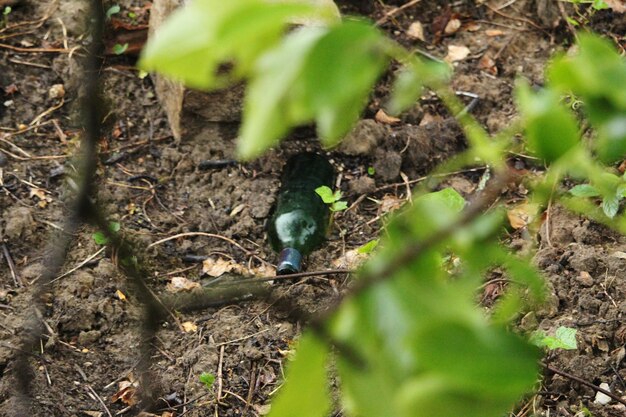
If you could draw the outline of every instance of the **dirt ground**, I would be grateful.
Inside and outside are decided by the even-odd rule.
[[[201,161],[232,159],[235,131],[231,123],[175,143],[149,77],[141,78],[134,68],[134,47],[141,47],[150,1],[122,0],[105,4],[122,6],[107,34],[107,46],[129,42],[126,54],[108,54],[101,72],[108,106],[96,180],[98,203],[136,245],[151,272],[150,285],[159,295],[168,293],[174,277],[210,285],[214,278],[203,273],[203,264],[187,262],[193,257],[210,257],[209,267],[220,260],[260,274],[268,273],[263,266],[277,259],[265,240],[264,224],[273,205],[282,165],[288,156],[303,149],[320,149],[310,129],[303,129],[282,145],[254,162],[203,169]],[[62,228],[67,208],[68,184],[74,168],[71,156],[80,141],[77,99],[81,86],[80,64],[87,39],[82,25],[86,7],[81,1],[30,1],[15,4],[0,31],[0,232],[0,415],[15,415],[13,364],[29,309],[32,286],[43,273],[45,255],[54,244],[48,237]],[[47,291],[46,310],[40,313],[48,329],[30,363],[35,371],[32,416],[74,416],[137,415],[129,395],[115,402],[113,396],[126,386],[132,393],[139,356],[141,309],[129,283],[116,267],[117,258],[93,240],[94,229],[83,227],[76,235],[62,271]],[[424,0],[389,18],[388,12],[405,1],[339,2],[343,12],[387,20],[380,25],[390,35],[421,53],[443,59],[451,46],[469,47],[469,54],[455,63],[453,87],[469,105],[474,93],[478,98],[470,110],[491,133],[507,126],[516,115],[511,95],[515,78],[522,75],[538,86],[543,83],[543,70],[550,55],[569,46],[572,37],[555,2],[456,1],[445,7]],[[262,416],[283,378],[283,365],[301,324],[265,301],[252,301],[189,313],[175,312],[158,331],[151,368],[161,401],[154,413],[175,412],[175,416]],[[522,318],[520,328],[553,330],[562,325],[578,329],[578,350],[550,352],[546,362],[597,386],[605,382],[616,395],[626,396],[624,356],[626,340],[626,239],[599,225],[554,206],[537,236],[523,229],[510,231],[509,244],[521,250],[537,242],[536,262],[544,272],[554,294],[545,309]],[[381,215],[406,200],[405,180],[417,179],[464,146],[464,136],[436,97],[427,95],[395,125],[373,121],[389,90],[388,77],[382,80],[358,126],[342,146],[328,155],[339,173],[338,184],[352,208],[337,216],[327,245],[307,258],[307,271],[341,267],[342,255],[376,237],[381,229]],[[574,380],[547,372],[537,394],[522,401],[514,416],[581,416],[585,408],[597,417],[626,416],[625,407],[613,401],[605,405],[594,403],[595,391]],[[284,293],[312,313],[340,295],[349,277],[341,274],[276,284],[284,287]],[[586,25],[615,40],[626,32],[626,18],[609,10],[589,13]],[[448,175],[443,183],[470,197],[476,190],[486,168],[480,167]],[[529,175],[539,168],[522,155],[511,155],[510,165]],[[512,205],[524,201],[525,189],[508,190],[501,198]],[[482,298],[485,304],[502,292],[501,283],[487,285]],[[198,378],[205,371],[219,378],[209,391]],[[423,40],[406,34],[412,22],[423,25]],[[215,236],[187,235],[148,247],[162,238],[201,231]],[[563,12],[578,17],[567,3]]]

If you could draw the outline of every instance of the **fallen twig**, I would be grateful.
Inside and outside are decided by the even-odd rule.
[[[558,369],[546,364],[542,364],[544,368],[556,374],[560,375],[589,387],[596,391],[600,392],[606,395],[612,399],[626,406],[626,400],[623,399],[607,390],[604,389],[594,384],[576,376],[566,372]]]
[[[3,242],[1,245],[3,254],[6,260],[10,270],[10,272],[16,286],[22,287],[24,286],[22,281],[16,270],[15,264],[11,256],[6,243]]]
[[[388,12],[381,18],[374,23],[378,26],[379,26],[385,23],[397,14],[406,9],[420,2],[422,0],[412,0],[400,6],[395,8]]]

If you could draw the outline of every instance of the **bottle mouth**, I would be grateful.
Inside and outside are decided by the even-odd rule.
[[[299,251],[293,248],[286,248],[281,251],[279,255],[279,259],[277,269],[277,274],[282,275],[296,273],[300,272],[301,268],[301,264],[302,256]]]

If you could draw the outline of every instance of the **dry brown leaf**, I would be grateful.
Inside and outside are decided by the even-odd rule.
[[[233,209],[229,215],[231,217],[233,217],[240,213],[246,206],[245,204],[240,204],[234,208]]]
[[[505,34],[506,33],[501,30],[497,29],[487,29],[486,31],[485,29],[485,34],[490,37],[500,36]]]
[[[604,0],[604,1],[613,11],[618,13],[622,13],[626,12],[626,1],[624,0]]]
[[[470,54],[470,50],[467,46],[452,45],[448,45],[448,55],[443,59],[447,62],[455,62],[460,61],[466,58]]]
[[[30,189],[30,193],[29,198],[37,197],[38,201],[38,205],[41,209],[46,207],[48,203],[52,202],[52,198],[49,197],[43,189],[37,188],[32,188]]]
[[[466,30],[470,32],[475,32],[481,29],[481,25],[477,23],[473,22],[470,23],[465,26],[465,30]]]
[[[528,203],[523,203],[507,211],[507,216],[509,221],[511,225],[514,229],[519,229],[525,227],[529,224],[536,218],[538,210],[538,206],[536,204]]]
[[[406,32],[409,37],[423,41],[425,41],[424,31],[422,23],[418,21],[415,21],[410,25]]]
[[[64,85],[62,84],[55,84],[50,87],[50,88],[48,92],[48,96],[52,99],[56,99],[61,98],[65,96],[65,92]]]
[[[98,411],[94,411],[84,410],[82,411],[80,411],[84,414],[91,417],[102,417],[103,415],[103,413]]]
[[[119,382],[118,383],[118,390],[110,400],[114,403],[120,401],[129,406],[132,406],[136,404],[138,399],[136,395],[137,393],[138,381],[124,380]]]
[[[202,271],[203,273],[214,277],[218,277],[222,275],[227,272],[231,272],[235,268],[235,264],[231,261],[220,258],[216,260],[212,258],[207,258],[203,263]]]
[[[353,249],[346,252],[338,258],[332,261],[333,267],[340,269],[355,269],[368,258],[366,254],[359,253],[357,249]]]
[[[218,277],[226,273],[230,272],[246,276],[253,276],[270,277],[276,275],[276,271],[271,265],[263,264],[255,268],[249,268],[238,264],[230,260],[226,260],[222,258],[215,259],[211,258],[208,258],[203,261],[203,265],[202,272],[210,276]]]
[[[276,269],[270,265],[266,264],[261,264],[260,266],[256,268],[252,268],[251,272],[256,276],[265,277],[271,277],[276,276]]]
[[[184,291],[190,291],[201,286],[198,282],[192,281],[184,277],[173,277],[170,281],[166,286],[166,290],[173,293]]]
[[[188,333],[197,331],[197,325],[194,323],[190,321],[186,321],[188,322],[183,322],[181,325],[184,331]]]
[[[404,204],[406,200],[401,198],[396,197],[396,196],[391,194],[387,194],[382,198],[381,203],[379,209],[382,214],[397,210],[399,208]]]
[[[430,113],[425,113],[421,120],[419,124],[419,126],[424,126],[430,123],[443,121],[443,118],[439,115],[434,115]]]
[[[452,19],[450,20],[449,20],[445,27],[444,32],[446,35],[450,35],[455,33],[458,31],[461,26],[461,21],[458,19]]]
[[[478,63],[478,67],[483,70],[484,70],[493,75],[497,75],[498,72],[495,61],[491,58],[489,54],[484,54],[481,58]]]
[[[123,292],[121,290],[117,289],[116,292],[117,297],[122,301],[126,301],[127,299],[127,298]]]
[[[382,109],[379,109],[375,115],[375,120],[380,123],[387,124],[393,124],[397,123],[401,121],[401,119],[391,116],[387,115]]]

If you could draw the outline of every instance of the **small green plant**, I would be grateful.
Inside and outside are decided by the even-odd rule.
[[[588,24],[591,18],[597,11],[609,8],[609,5],[603,0],[565,0],[573,5],[577,17],[566,16],[566,20],[574,26],[583,26]],[[590,7],[584,8],[581,6],[592,6]]]
[[[113,47],[113,51],[116,55],[120,55],[124,53],[128,48],[129,45],[130,44],[126,43],[122,45],[120,44],[115,44]]]
[[[369,176],[374,176],[376,172],[375,168],[373,166],[369,166],[371,167],[368,167],[367,172]]]
[[[544,331],[540,330],[535,331],[531,336],[530,341],[537,346],[542,348],[544,347],[550,350],[558,349],[573,350],[577,349],[576,335],[577,329],[561,326],[555,331],[555,336],[548,336]]]
[[[137,17],[137,14],[134,12],[128,12],[127,15],[133,22],[136,21]]]
[[[605,173],[600,177],[601,181],[596,185],[588,184],[580,184],[573,187],[568,191],[574,196],[586,198],[595,197],[602,197],[602,209],[606,216],[612,219],[617,215],[621,201],[626,195],[626,174],[620,177],[610,173]]]
[[[342,193],[339,189],[334,192],[327,186],[321,186],[314,191],[323,199],[324,203],[328,204],[331,211],[335,212],[345,210],[348,206],[346,201],[341,200],[342,196]]]
[[[119,13],[121,9],[120,6],[116,4],[116,5],[111,6],[106,12],[106,18],[109,19],[114,15]]]
[[[95,243],[99,245],[105,245],[109,243],[109,239],[107,238],[105,233],[101,231],[99,231],[92,234],[92,237]],[[121,226],[119,222],[110,222],[109,224],[109,228],[110,232],[114,234],[120,231]]]
[[[11,12],[12,12],[12,8],[10,6],[6,6],[3,10],[2,15],[3,13],[3,26],[8,26],[8,17]]]
[[[203,372],[199,377],[200,382],[202,382],[208,391],[212,386],[215,381],[216,377],[212,374],[211,373]]]

